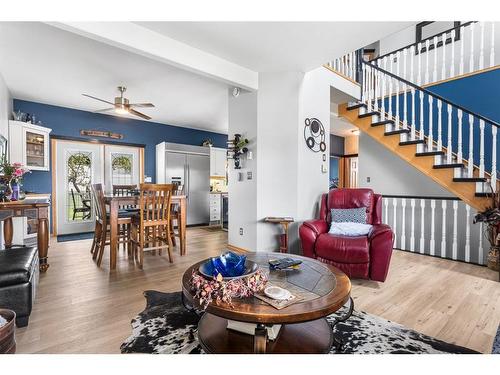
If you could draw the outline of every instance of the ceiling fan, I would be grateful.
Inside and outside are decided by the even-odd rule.
[[[113,107],[100,110],[94,112],[106,112],[113,111],[119,114],[129,114],[137,116],[147,120],[151,120],[151,117],[144,114],[133,109],[133,107],[144,108],[156,107],[151,103],[129,103],[128,99],[124,97],[124,92],[126,91],[126,87],[122,86],[117,86],[118,90],[121,95],[114,98],[114,103],[109,101],[105,100],[86,94],[81,94],[84,96],[106,103],[112,105]]]

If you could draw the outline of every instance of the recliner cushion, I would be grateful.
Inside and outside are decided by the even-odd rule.
[[[340,263],[365,263],[369,262],[369,244],[367,236],[359,236],[355,237],[339,236],[326,233],[321,235],[316,239],[315,251],[317,256],[326,259]]]
[[[37,247],[21,247],[19,248],[15,248],[0,250],[0,287],[25,283],[29,282],[31,276],[34,271],[33,267],[35,266],[36,262],[35,260],[38,255]]]

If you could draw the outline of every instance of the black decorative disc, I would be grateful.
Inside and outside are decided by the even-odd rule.
[[[304,122],[305,123],[304,132],[304,137],[307,147],[311,149],[314,152],[326,151],[325,130],[323,125],[319,119],[315,118],[306,118]]]

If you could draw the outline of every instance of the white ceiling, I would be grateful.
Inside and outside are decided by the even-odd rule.
[[[182,67],[176,67],[117,46],[108,44],[45,24],[34,22],[0,22],[0,72],[12,94],[16,98],[90,111],[102,109],[107,105],[81,96],[85,93],[111,101],[117,95],[116,86],[125,85],[128,89],[126,95],[132,102],[154,102],[156,108],[142,110],[156,122],[226,133],[228,126],[228,83],[191,72]],[[316,68],[331,59],[409,26],[411,22],[331,22],[327,23],[295,22],[174,22],[146,23],[140,22],[141,26],[257,72],[283,70],[307,71]]]
[[[137,23],[152,30],[250,69],[258,72],[281,71],[308,71],[318,67],[330,60],[369,44],[381,38],[410,26],[416,22],[139,22]]]
[[[138,109],[152,117],[151,121],[181,126],[226,133],[228,125],[228,116],[227,85],[217,81],[114,47],[41,23],[14,23],[0,22],[0,71],[14,98],[29,100],[72,108],[91,111],[102,109],[108,105],[82,96],[85,93],[111,101],[118,95],[116,86],[124,84],[127,88],[126,96],[133,102],[153,102],[157,108]]]

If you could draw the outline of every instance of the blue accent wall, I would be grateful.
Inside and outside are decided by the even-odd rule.
[[[87,129],[110,131],[123,134],[124,138],[117,142],[145,144],[145,175],[150,176],[155,180],[155,173],[156,144],[164,141],[168,142],[195,145],[201,145],[204,140],[208,138],[212,140],[215,147],[227,148],[227,135],[211,132],[198,130],[151,122],[100,114],[22,100],[14,99],[14,110],[19,110],[26,113],[34,114],[38,120],[42,121],[44,125],[52,129],[51,135],[78,137],[82,139],[95,139],[91,137],[80,136],[80,130]],[[25,177],[23,185],[26,191],[45,193],[52,193],[51,172],[35,171]],[[103,137],[100,141],[107,141]]]

